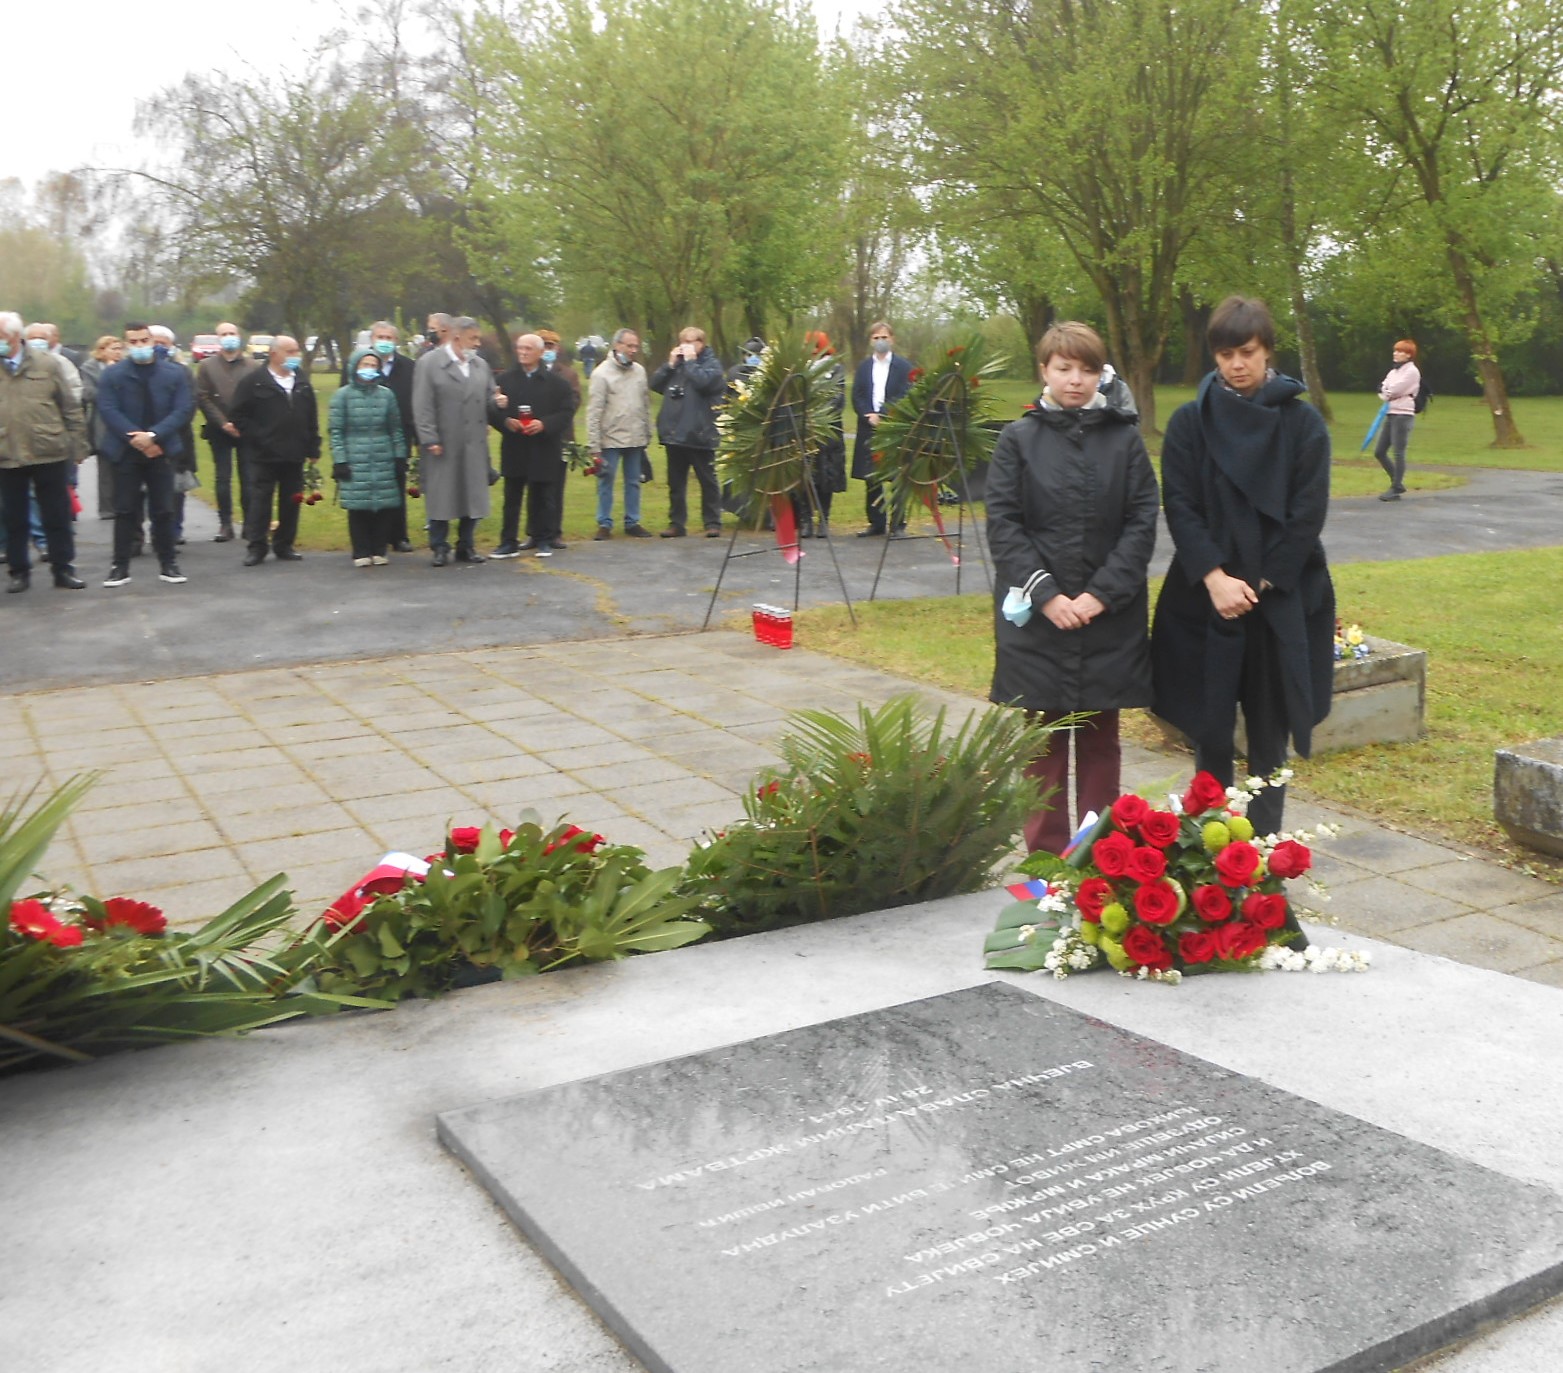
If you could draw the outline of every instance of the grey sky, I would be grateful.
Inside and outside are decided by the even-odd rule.
[[[0,180],[13,177],[31,185],[48,172],[83,166],[136,166],[146,155],[129,131],[136,100],[176,82],[188,71],[240,71],[247,65],[260,73],[295,68],[323,34],[347,24],[358,4],[332,0],[308,0],[278,9],[230,0],[202,0],[172,7],[128,4],[125,0],[77,0],[70,5],[14,4],[7,7],[4,45],[10,71],[26,74],[28,91],[60,94],[47,109],[28,109],[24,117],[25,137],[16,129],[0,143]],[[881,8],[871,0],[811,0],[824,28],[834,28],[836,20]]]

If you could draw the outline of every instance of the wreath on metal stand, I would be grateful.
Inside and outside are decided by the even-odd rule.
[[[794,492],[803,490],[812,520],[820,520],[820,505],[810,459],[831,436],[834,417],[831,375],[836,360],[804,343],[790,347],[772,342],[767,346],[754,373],[730,387],[727,400],[717,418],[719,441],[717,464],[719,480],[726,484],[742,510],[741,523],[757,529],[768,510],[772,517],[777,547],[795,572],[794,610],[799,606],[802,555],[791,498]],[[763,551],[732,552],[739,531],[736,526],[702,627],[708,627],[728,561]],[[835,568],[850,615],[853,611],[838,561]]]
[[[972,504],[968,480],[968,471],[991,458],[996,435],[987,398],[980,392],[983,382],[1001,374],[1008,361],[1001,357],[988,358],[982,337],[973,335],[966,343],[953,346],[935,363],[914,372],[911,389],[886,411],[874,434],[876,471],[896,511],[906,511],[914,501],[926,507],[956,570],[956,592],[960,591],[965,509]],[[951,545],[940,507],[942,487],[953,487],[960,502],[955,546]],[[890,540],[883,547],[870,599],[875,598]],[[993,581],[985,547],[979,539],[979,553],[990,587]]]

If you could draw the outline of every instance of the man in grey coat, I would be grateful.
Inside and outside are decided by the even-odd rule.
[[[452,320],[446,342],[418,359],[413,381],[414,420],[422,455],[420,479],[426,506],[433,566],[444,567],[450,559],[449,522],[459,521],[454,555],[457,562],[479,563],[485,560],[474,548],[475,523],[490,512],[489,406],[503,407],[509,402],[496,391],[490,367],[478,354],[479,330],[476,320],[464,316]]]

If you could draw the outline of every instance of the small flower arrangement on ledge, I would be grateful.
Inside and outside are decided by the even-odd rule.
[[[1259,837],[1245,814],[1251,798],[1268,786],[1283,786],[1291,774],[1285,768],[1269,779],[1251,778],[1241,787],[1226,788],[1208,773],[1196,773],[1187,791],[1159,810],[1137,795],[1120,796],[1108,813],[1086,825],[1067,855],[1033,854],[1020,868],[1034,880],[1008,889],[1019,898],[1002,912],[984,947],[989,968],[1051,972],[1057,979],[1105,965],[1140,979],[1176,983],[1187,973],[1262,969],[1362,971],[1369,965],[1369,954],[1287,947],[1304,941],[1283,884],[1310,872],[1312,834],[1304,831]]]
[[[1337,662],[1352,659],[1363,659],[1371,654],[1372,649],[1361,626],[1355,623],[1343,626],[1343,622],[1338,617],[1335,623],[1334,646],[1334,657]]]

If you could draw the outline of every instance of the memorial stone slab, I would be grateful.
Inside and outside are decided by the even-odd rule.
[[[651,1373],[863,1373],[867,1370],[1154,1370],[1158,1373],[1342,1373],[1391,1369],[1563,1290],[1563,1198],[997,982],[441,1115],[440,1136]],[[1244,1028],[1213,1020],[1213,1041]]]

